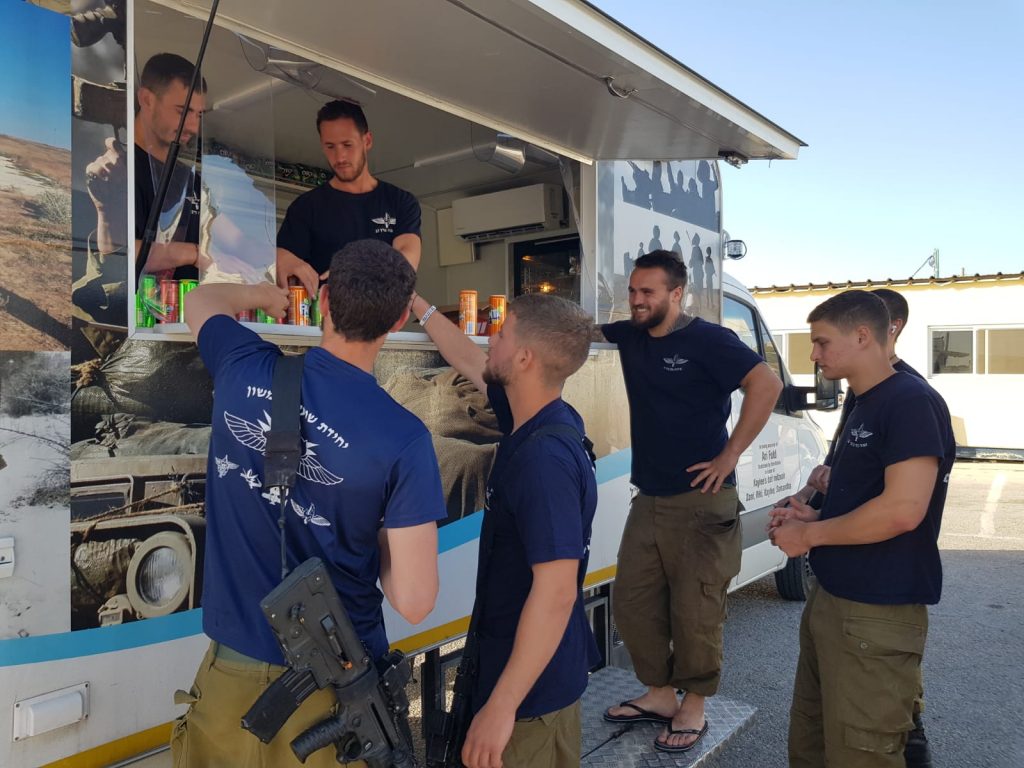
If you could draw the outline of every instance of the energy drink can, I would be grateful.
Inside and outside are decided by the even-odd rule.
[[[273,324],[277,322],[275,318],[267,313],[261,309],[256,309],[256,322],[266,324]]]
[[[157,278],[151,274],[143,274],[136,295],[136,327],[151,328],[155,326],[155,318],[150,307],[157,305]]]
[[[184,322],[185,316],[185,299],[186,295],[198,286],[198,281],[193,279],[183,279],[179,281],[179,291],[178,312],[180,321]]]
[[[310,326],[310,304],[308,293],[304,287],[300,286],[292,286],[289,288],[290,294],[289,321],[292,325],[301,326]]]
[[[320,307],[320,303],[318,298],[313,298],[310,302],[310,319],[311,325],[318,327],[322,327],[322,315]]]
[[[249,322],[251,323],[256,321],[256,310],[249,309],[241,311],[237,314],[236,319],[240,322]]]
[[[179,322],[179,285],[177,280],[171,279],[161,279],[159,284],[160,288],[160,297],[159,302],[162,307],[162,316],[157,316],[160,323],[175,323]]]
[[[477,322],[477,290],[461,290],[459,296],[459,327],[463,334],[468,335],[475,335]]]
[[[488,336],[495,335],[500,331],[506,316],[506,295],[491,295],[489,301],[490,306],[489,315],[489,320],[487,332]]]

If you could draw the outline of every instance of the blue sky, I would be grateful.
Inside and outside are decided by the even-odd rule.
[[[69,19],[20,0],[0,0],[0,133],[70,149],[71,101]]]
[[[1024,271],[1024,162],[1020,146],[1024,131],[1024,51],[1019,40],[1024,24],[1024,3],[1014,0],[968,3],[945,0],[866,0],[858,3],[812,0],[771,3],[737,0],[696,3],[679,0],[592,0],[599,8],[735,97],[808,143],[796,161],[752,161],[739,171],[723,166],[723,206],[726,229],[749,246],[746,258],[726,268],[747,286],[909,276],[938,247],[942,275]]]

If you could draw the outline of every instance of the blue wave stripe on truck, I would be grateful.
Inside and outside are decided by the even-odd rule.
[[[131,622],[114,627],[96,628],[63,633],[0,640],[0,667],[28,664],[114,652],[157,643],[180,639],[202,633],[202,609],[195,609],[166,616]],[[439,529],[439,553],[443,553],[479,538],[482,519],[482,510]],[[599,485],[629,474],[632,450],[627,449],[597,460],[597,481]]]

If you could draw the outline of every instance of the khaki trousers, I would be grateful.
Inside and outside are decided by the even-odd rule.
[[[335,749],[331,745],[312,754],[303,765],[290,750],[291,740],[334,712],[336,700],[330,689],[317,691],[304,701],[269,744],[264,745],[252,734],[242,729],[240,723],[242,717],[267,687],[285,671],[284,667],[251,661],[231,661],[216,657],[218,644],[213,642],[197,672],[194,684],[187,695],[176,695],[176,702],[190,703],[189,710],[176,721],[171,738],[172,764],[174,768],[276,768],[284,766],[305,766],[309,768],[337,768]],[[350,768],[365,767],[365,762],[347,763]]]
[[[581,705],[578,699],[574,704],[539,717],[516,721],[511,738],[502,755],[503,768],[578,768],[581,761]]]
[[[789,736],[790,768],[903,768],[907,732],[913,728],[912,718],[921,687],[920,667],[928,629],[927,608],[923,605],[873,605],[849,601],[832,595],[819,586],[810,595],[802,617],[800,632],[800,652],[792,702]]]
[[[735,487],[725,486],[716,494],[695,491],[660,498],[637,493],[632,502],[619,551],[613,603],[616,626],[632,658],[638,680],[649,687],[671,686],[708,697],[718,691],[723,656],[722,631],[726,609],[726,593],[730,580],[739,572],[741,552],[739,505]]]

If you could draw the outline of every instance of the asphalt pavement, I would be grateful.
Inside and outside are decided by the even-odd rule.
[[[944,570],[943,600],[930,610],[930,627],[924,662],[926,710],[923,718],[937,768],[1024,768],[1024,507],[1024,465],[962,462],[954,466],[940,540]],[[776,592],[771,576],[731,595],[725,642],[725,664],[721,694],[758,707],[750,725],[730,742],[724,751],[704,764],[709,768],[786,768],[788,711],[798,652],[798,627],[803,604],[783,601]]]

